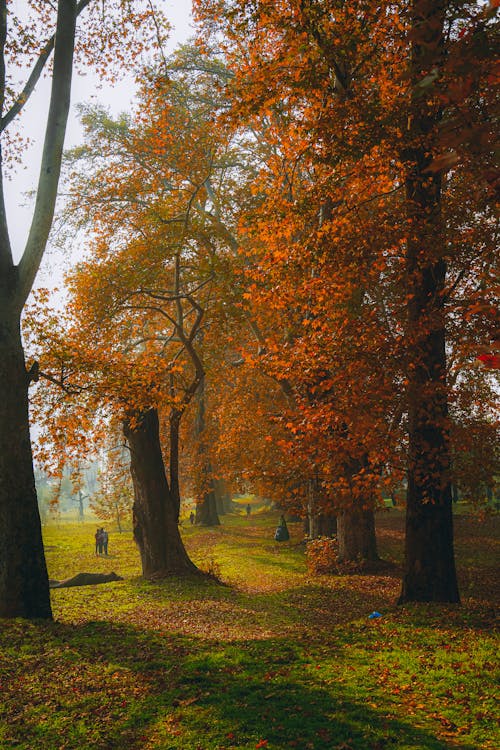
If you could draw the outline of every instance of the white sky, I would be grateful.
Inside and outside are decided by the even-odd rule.
[[[22,133],[33,140],[33,144],[23,156],[23,163],[5,184],[5,198],[13,253],[16,261],[20,259],[28,233],[32,211],[32,200],[26,195],[36,187],[46,114],[48,105],[48,81],[40,81],[23,114]],[[66,148],[79,144],[82,140],[82,133],[76,111],[76,104],[89,102],[105,104],[115,116],[120,112],[129,110],[134,96],[134,82],[132,77],[123,80],[113,88],[108,84],[103,84],[102,88],[96,87],[96,79],[92,76],[74,75],[73,82],[71,108],[65,144]],[[193,33],[191,13],[191,0],[163,0],[164,11],[172,26],[171,36],[168,41],[167,52],[172,51],[177,45],[186,41]],[[50,248],[36,284],[45,286],[54,274],[59,275],[57,266],[61,265],[61,258],[51,257]]]

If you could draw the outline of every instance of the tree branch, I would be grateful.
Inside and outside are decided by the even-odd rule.
[[[0,134],[21,111],[33,92],[35,87],[39,80],[45,66],[54,48],[57,31],[46,43],[42,49],[30,75],[29,76],[24,87],[7,113],[0,119]],[[80,0],[76,9],[76,17],[89,5],[92,0]],[[0,6],[1,13],[1,5],[6,5],[4,0]],[[3,111],[3,107],[0,111]]]
[[[3,176],[1,170],[2,166],[1,164],[2,158],[0,145],[0,278],[6,281],[8,272],[12,270],[13,266],[13,261],[8,230],[3,188]],[[0,5],[0,117],[3,110],[5,95],[6,72],[5,67],[5,46],[7,38],[7,13],[6,0],[1,0]]]
[[[35,208],[30,230],[24,253],[19,265],[19,275],[16,301],[22,308],[30,292],[46,246],[53,219],[59,179],[66,126],[69,111],[77,8],[76,0],[65,0],[59,3],[56,33],[51,95]]]
[[[62,372],[59,379],[51,374],[41,370],[37,370],[37,376],[36,380],[41,378],[58,386],[62,391],[68,395],[78,395],[91,389],[82,386],[73,386],[73,387],[65,385],[65,380],[67,379]]]

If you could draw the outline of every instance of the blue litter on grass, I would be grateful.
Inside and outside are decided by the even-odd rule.
[[[369,619],[373,619],[382,617],[381,613],[374,611],[368,617]]]

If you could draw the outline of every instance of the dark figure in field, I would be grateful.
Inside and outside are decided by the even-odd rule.
[[[103,529],[99,528],[98,528],[95,534],[95,554],[102,554],[103,548]]]
[[[195,521],[195,515],[193,511],[191,511],[189,519],[190,519],[191,526],[192,525],[193,525]]]
[[[246,513],[247,517],[250,516],[251,512],[251,508],[250,504],[247,504],[246,509]]]
[[[109,536],[107,531],[103,528],[102,530],[101,528],[102,536],[102,542],[104,554],[107,556],[108,554],[108,548]]]
[[[289,533],[285,519],[281,514],[278,526],[275,533],[275,541],[289,541],[290,537]]]

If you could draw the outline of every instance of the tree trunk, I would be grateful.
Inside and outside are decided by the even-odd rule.
[[[116,515],[116,521],[119,533],[122,533],[121,518],[120,510],[119,509],[118,505],[115,505]]]
[[[330,537],[337,535],[338,529],[337,516],[329,514],[321,513],[318,517],[316,522],[316,526],[317,530],[319,536]]]
[[[179,522],[181,500],[180,495],[179,470],[179,457],[180,435],[180,423],[183,413],[177,410],[173,410],[170,416],[169,427],[169,467],[170,489],[171,496],[176,509],[176,522]]]
[[[211,526],[220,525],[220,521],[217,509],[217,502],[215,492],[213,487],[204,492],[202,502],[197,505],[196,510],[196,523],[205,526]]]
[[[34,212],[25,250],[18,265],[14,265],[8,231],[3,192],[3,174],[0,173],[0,392],[2,401],[0,413],[0,617],[52,618],[50,598],[35,486],[30,439],[27,391],[28,384],[20,335],[21,312],[31,289],[43,255],[53,218],[70,97],[77,4],[75,0],[58,3],[50,103]],[[7,37],[7,3],[3,0],[0,5],[0,110],[2,131],[17,114],[16,105],[5,113],[5,53]],[[3,160],[0,152],[0,169]]]
[[[79,490],[78,495],[78,499],[79,521],[82,522],[84,521],[84,506],[83,504],[84,498],[83,494],[81,490]]]
[[[51,618],[50,594],[35,485],[29,429],[28,402],[27,392],[28,382],[19,328],[19,315],[10,313],[9,306],[2,304],[0,316],[0,526],[2,537],[0,545],[0,617]]]
[[[199,572],[187,554],[179,532],[177,503],[171,492],[166,476],[160,442],[158,412],[152,408],[147,411],[136,415],[124,424],[124,433],[130,447],[131,459],[130,466],[134,489],[133,521],[134,537],[140,551],[143,576],[148,577],[162,577]]]
[[[446,275],[446,248],[441,225],[441,175],[427,169],[436,152],[436,131],[440,118],[439,106],[432,102],[432,92],[423,97],[417,85],[433,69],[439,70],[443,49],[444,1],[430,3],[425,0],[416,0],[413,4],[413,31],[411,68],[413,91],[411,115],[409,119],[409,146],[404,155],[406,163],[406,197],[409,238],[407,242],[407,295],[408,301],[407,358],[409,445],[405,565],[400,602],[413,601],[459,602],[459,597],[454,560],[451,487],[449,474],[450,460],[447,432],[448,407],[447,402],[444,295]]]
[[[361,472],[365,472],[370,470],[369,456],[364,454],[360,457],[350,456],[344,464],[344,477],[351,489],[351,496],[347,505],[339,509],[337,515],[337,537],[339,549],[338,556],[340,562],[375,561],[379,559],[377,549],[374,512],[372,498],[361,492],[357,485],[357,479]]]
[[[232,502],[231,495],[228,490],[226,483],[224,479],[214,479],[213,483],[216,499],[216,505],[218,514],[221,515],[231,512],[232,506]]]
[[[308,484],[307,509],[307,515],[305,519],[304,528],[305,533],[308,538],[313,539],[324,536],[329,537],[336,535],[337,531],[337,518],[335,515],[326,513],[321,510],[320,495],[321,490],[317,479],[309,479]]]
[[[374,510],[370,509],[362,509],[351,507],[339,511],[337,518],[338,562],[377,561],[378,557],[375,528]]]
[[[307,537],[314,539],[320,537],[334,537],[337,533],[337,516],[323,513],[315,514],[309,512],[304,521],[304,531]]]
[[[205,439],[205,378],[203,377],[200,381],[197,393],[197,410],[195,424],[195,430],[198,443],[198,454],[200,459],[201,475],[199,478],[200,493],[201,497],[197,503],[196,510],[196,523],[205,526],[211,526],[220,525],[220,521],[217,510],[217,505],[212,468],[206,445]]]

